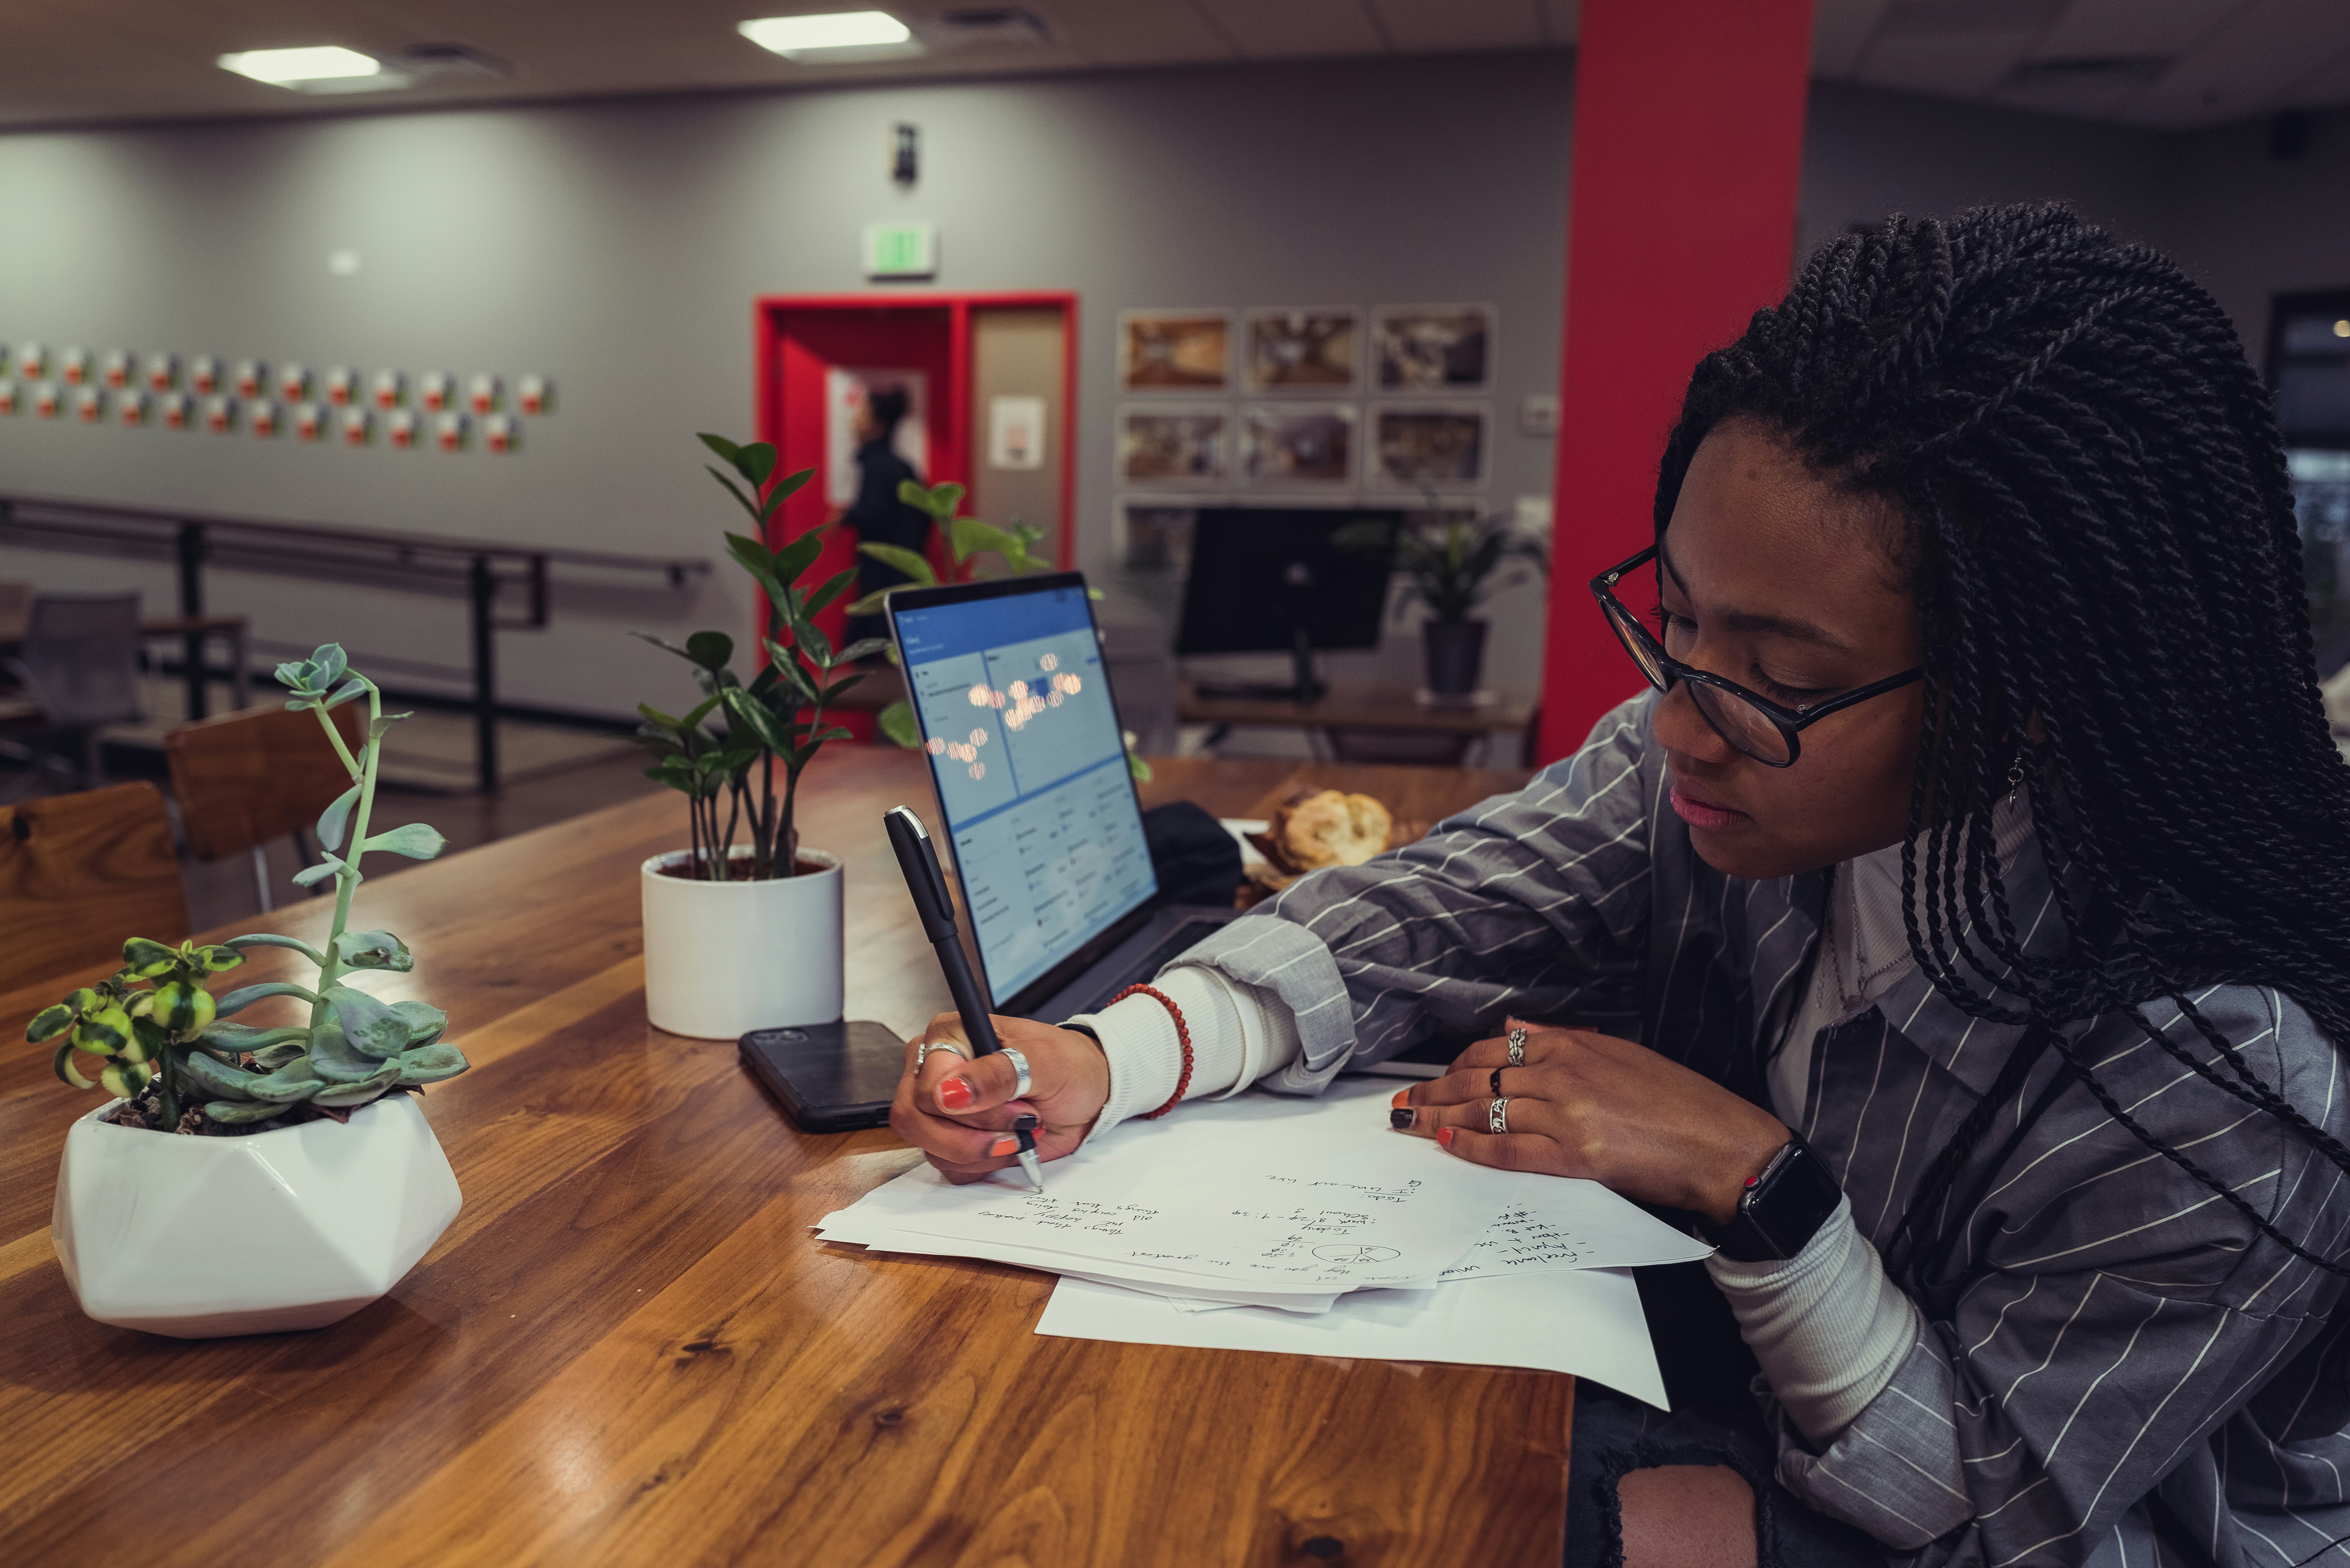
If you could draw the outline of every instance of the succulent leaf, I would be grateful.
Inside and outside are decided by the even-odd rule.
[[[295,874],[292,879],[298,886],[307,887],[315,885],[348,869],[348,865],[331,852],[322,850],[322,860],[319,864],[306,867]]]
[[[297,1054],[288,1062],[267,1075],[255,1077],[245,1086],[246,1092],[252,1098],[289,1105],[308,1099],[330,1086],[330,1083],[314,1071],[307,1055]]]
[[[155,1075],[155,1068],[149,1064],[113,1063],[102,1069],[99,1079],[101,1085],[119,1098],[133,1099]]]
[[[407,1047],[420,1046],[438,1038],[447,1028],[447,1016],[444,1011],[421,1001],[406,1000],[390,1004],[390,1012],[406,1025],[408,1032]]]
[[[265,982],[236,989],[217,998],[215,1007],[215,1017],[228,1017],[256,1002],[272,996],[290,996],[315,1003],[320,998],[306,988],[286,982]]]
[[[132,1040],[120,1052],[122,1059],[136,1062],[147,1062],[156,1060],[161,1056],[170,1038],[162,1026],[148,1016],[133,1018]]]
[[[198,1091],[211,1097],[232,1099],[252,1098],[251,1086],[261,1076],[241,1068],[224,1064],[202,1052],[187,1053],[178,1066],[182,1077]]]
[[[39,1044],[53,1039],[69,1028],[75,1021],[75,1010],[69,1005],[62,1002],[51,1006],[36,1014],[27,1025],[26,1038],[29,1043]]]
[[[338,797],[322,812],[316,825],[318,841],[325,850],[332,851],[340,849],[350,815],[356,806],[362,786],[356,784]]]
[[[446,839],[439,831],[425,824],[412,823],[371,836],[357,847],[355,854],[374,851],[389,852],[421,860],[429,860],[438,856],[446,845]]]
[[[206,988],[193,981],[176,979],[159,985],[153,993],[152,1015],[157,1023],[172,1035],[183,1038],[198,1033],[213,1021],[216,1012],[216,1001]]]
[[[131,973],[140,978],[154,978],[168,972],[179,965],[183,956],[180,950],[147,939],[132,938],[125,941],[122,951],[125,965]]]
[[[273,1072],[285,1066],[290,1062],[306,1055],[307,1033],[303,1042],[271,1045],[253,1054],[260,1068],[265,1072]]]
[[[892,741],[903,748],[918,749],[922,742],[917,721],[910,703],[905,699],[899,699],[883,709],[877,716],[877,727]]]
[[[357,1084],[340,1084],[319,1092],[312,1097],[312,1103],[338,1108],[355,1106],[375,1099],[400,1083],[402,1070],[398,1061],[382,1063],[378,1072]]]
[[[348,1084],[362,1082],[380,1072],[383,1064],[380,1059],[355,1051],[345,1039],[338,1024],[329,1022],[311,1033],[307,1053],[313,1072],[332,1083]]]
[[[59,1078],[71,1086],[85,1090],[98,1087],[97,1080],[83,1076],[78,1068],[80,1064],[88,1064],[98,1071],[102,1071],[104,1064],[98,1059],[84,1056],[84,1064],[76,1064],[72,1059],[77,1054],[68,1041],[58,1046],[53,1058],[53,1068]]]
[[[130,1018],[120,1006],[107,1004],[83,1017],[73,1032],[72,1042],[77,1047],[96,1055],[113,1056],[131,1041],[133,1026]]]
[[[306,1025],[285,1025],[264,1028],[217,1021],[203,1033],[196,1044],[208,1049],[224,1050],[233,1054],[262,1052],[288,1042],[300,1045],[307,1043],[310,1032]]]
[[[265,1121],[283,1114],[291,1107],[287,1102],[215,1100],[203,1106],[203,1113],[209,1120],[224,1125],[239,1125]]]
[[[408,1024],[381,1000],[348,986],[336,984],[325,992],[326,999],[333,1009],[345,1041],[359,1053],[379,1059],[394,1055],[410,1044]]]
[[[205,973],[219,973],[241,965],[244,961],[242,953],[233,947],[223,945],[208,945],[195,950],[192,955],[197,966]]]
[[[324,956],[311,945],[293,938],[273,933],[255,933],[230,938],[227,946],[241,952],[244,949],[260,947],[278,947],[299,952],[314,963],[324,966]]]
[[[394,1059],[400,1068],[399,1082],[405,1086],[435,1082],[462,1074],[469,1069],[470,1063],[458,1048],[444,1041],[412,1048]]]
[[[398,936],[383,931],[348,932],[337,941],[343,965],[348,969],[409,972],[415,967],[412,953]]]

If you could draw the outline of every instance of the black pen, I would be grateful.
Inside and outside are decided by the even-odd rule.
[[[935,847],[919,815],[900,805],[885,813],[885,826],[927,938],[932,942],[969,1042],[977,1056],[1003,1051],[994,1033],[987,1006],[963,952],[950,893]],[[1036,1118],[1025,1115],[1014,1122],[1018,1162],[1036,1191],[1044,1191],[1033,1128]],[[1022,1093],[1026,1093],[1027,1065],[1022,1053],[1006,1051],[1019,1071]]]

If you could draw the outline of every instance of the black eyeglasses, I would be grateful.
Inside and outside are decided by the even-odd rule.
[[[1667,652],[1659,638],[1617,598],[1614,588],[1624,576],[1659,557],[1659,547],[1654,545],[1590,581],[1590,588],[1620,642],[1650,684],[1662,692],[1678,681],[1687,681],[1693,703],[1713,730],[1738,751],[1765,764],[1783,768],[1793,764],[1800,753],[1799,731],[1830,714],[1922,679],[1923,666],[1881,680],[1804,709],[1785,707],[1730,680],[1678,661]]]

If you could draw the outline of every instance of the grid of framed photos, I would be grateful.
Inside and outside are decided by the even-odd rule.
[[[1144,517],[1158,504],[1174,511],[1201,504],[1206,493],[1338,500],[1374,495],[1440,495],[1480,492],[1489,482],[1494,426],[1492,403],[1497,318],[1491,304],[1136,308],[1118,320],[1118,406],[1114,472],[1122,518]],[[1129,533],[1126,553],[1150,554],[1145,529]]]
[[[319,371],[296,361],[275,365],[255,358],[225,361],[215,356],[109,349],[97,354],[71,345],[53,351],[40,342],[0,339],[0,418],[25,411],[40,420],[72,418],[79,422],[274,438],[289,431],[299,442],[369,447],[380,432],[387,445],[400,451],[429,446],[452,452],[480,449],[503,455],[522,446],[522,416],[545,416],[555,408],[555,385],[541,372],[518,376],[510,396],[504,378],[494,372],[473,373],[462,386],[448,372],[422,371],[411,379],[402,370],[330,366]]]

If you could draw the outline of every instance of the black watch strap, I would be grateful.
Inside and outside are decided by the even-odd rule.
[[[1741,1262],[1763,1262],[1794,1257],[1835,1211],[1843,1192],[1815,1152],[1801,1137],[1792,1137],[1748,1184],[1731,1220],[1720,1226],[1701,1220],[1698,1229],[1728,1258]]]

